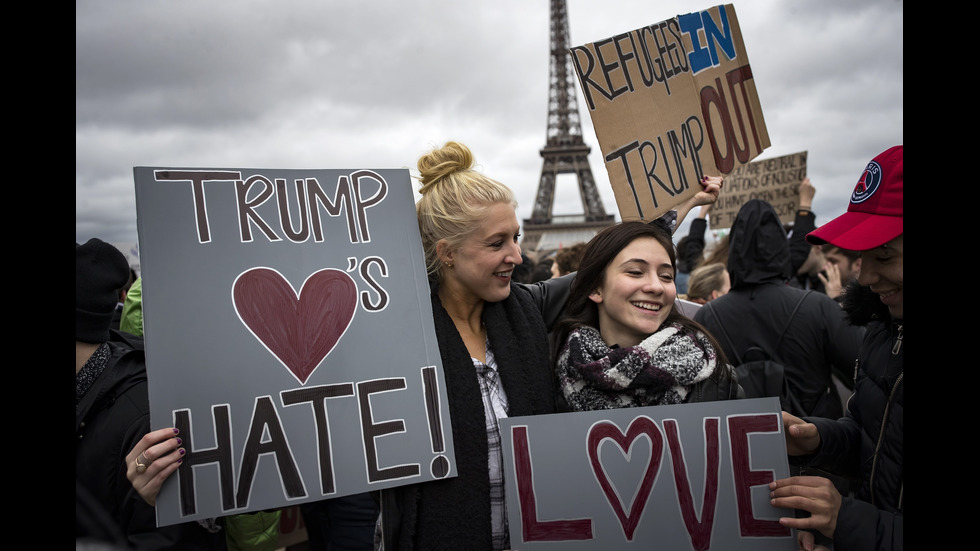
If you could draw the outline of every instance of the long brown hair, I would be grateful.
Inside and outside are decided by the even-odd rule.
[[[581,257],[578,271],[571,285],[565,312],[556,325],[552,334],[551,350],[556,361],[570,333],[576,328],[586,325],[599,329],[598,307],[588,296],[603,284],[606,268],[622,250],[636,239],[643,237],[653,237],[664,247],[676,272],[676,253],[670,234],[657,225],[636,221],[625,221],[605,228],[595,235],[588,243]],[[700,324],[687,317],[676,306],[671,308],[662,327],[674,322],[687,329],[703,333],[714,348],[717,355],[716,373],[728,362],[720,345],[710,332]]]

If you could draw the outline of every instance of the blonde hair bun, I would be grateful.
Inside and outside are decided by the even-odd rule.
[[[453,174],[471,169],[474,164],[474,158],[470,149],[463,144],[453,141],[449,141],[442,148],[434,149],[421,157],[418,161],[418,168],[420,176],[421,187],[419,191],[423,195],[432,189],[434,185]]]

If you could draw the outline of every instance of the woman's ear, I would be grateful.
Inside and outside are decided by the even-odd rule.
[[[601,292],[597,289],[596,289],[589,294],[589,299],[595,303],[598,304],[602,302]]]
[[[438,258],[443,265],[450,266],[454,265],[454,258],[453,251],[444,238],[436,243],[436,253]]]

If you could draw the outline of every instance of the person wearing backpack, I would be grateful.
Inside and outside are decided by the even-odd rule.
[[[779,523],[798,530],[800,549],[813,549],[814,535],[805,530],[814,530],[833,540],[834,550],[900,550],[904,548],[903,525],[903,354],[903,288],[903,146],[899,145],[882,152],[865,167],[851,196],[847,212],[807,235],[808,242],[818,244],[829,243],[843,249],[861,251],[861,270],[857,280],[846,287],[842,305],[852,323],[868,327],[855,369],[855,387],[845,415],[841,419],[802,418],[783,413],[787,450],[792,460],[861,480],[854,496],[841,495],[821,477],[799,476],[774,481],[770,486],[773,506],[807,510],[807,518],[782,518]]]
[[[865,330],[848,324],[838,303],[825,294],[798,289],[787,284],[792,274],[789,245],[784,227],[772,206],[761,199],[751,199],[742,206],[731,228],[727,266],[731,281],[731,291],[699,308],[693,319],[719,339],[725,354],[734,365],[755,360],[769,360],[783,366],[788,389],[802,408],[801,415],[815,415],[836,419],[844,413],[837,389],[832,380],[834,370],[850,374]],[[752,398],[749,382],[740,380],[748,398]]]

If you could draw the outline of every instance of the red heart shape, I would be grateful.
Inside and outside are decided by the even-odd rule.
[[[624,435],[614,423],[602,422],[596,424],[590,429],[588,437],[588,450],[592,468],[610,504],[617,515],[628,541],[632,541],[634,532],[647,502],[660,465],[663,448],[663,438],[659,429],[650,418],[641,416],[634,419]],[[646,469],[628,514],[624,510],[617,491],[612,486],[598,457],[598,447],[604,439],[608,438],[616,442],[626,456],[634,440],[642,434],[648,435],[651,441],[651,455]]]
[[[278,271],[267,268],[252,268],[239,275],[233,287],[233,302],[240,319],[262,344],[303,384],[334,347],[351,323],[356,307],[356,284],[347,273],[334,269],[326,269],[315,272],[305,282],[298,294]]]

